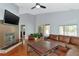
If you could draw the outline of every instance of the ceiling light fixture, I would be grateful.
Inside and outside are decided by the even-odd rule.
[[[39,4],[38,6],[37,4],[36,8],[40,8]]]
[[[45,8],[47,7],[40,4],[40,3],[35,3],[37,4],[30,9],[39,8],[47,9]]]

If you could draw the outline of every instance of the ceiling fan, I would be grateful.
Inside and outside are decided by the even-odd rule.
[[[41,3],[36,3],[36,5],[30,9],[39,8],[41,8],[45,9],[46,7],[40,4]]]

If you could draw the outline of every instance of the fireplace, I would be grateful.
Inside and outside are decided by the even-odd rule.
[[[2,48],[0,48],[1,49],[7,49],[8,48],[16,43],[17,43],[15,36],[15,34],[13,33],[5,33],[4,38],[4,44]]]

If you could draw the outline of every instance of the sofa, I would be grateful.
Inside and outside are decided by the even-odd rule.
[[[62,46],[65,47],[69,48],[69,49],[65,55],[68,56],[79,56],[79,37],[74,36],[70,36],[62,35],[50,34],[48,38],[48,40],[53,40],[51,41],[57,43],[57,44]],[[61,54],[62,56],[62,53]]]

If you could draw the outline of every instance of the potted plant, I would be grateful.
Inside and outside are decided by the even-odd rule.
[[[34,33],[30,35],[33,35],[31,36],[35,38],[35,40],[36,40],[41,37],[42,37],[42,34],[40,33]]]

